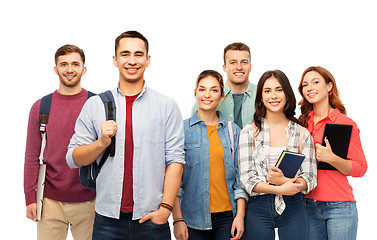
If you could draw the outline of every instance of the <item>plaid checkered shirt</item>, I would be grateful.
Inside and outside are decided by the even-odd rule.
[[[238,155],[240,179],[241,185],[251,197],[266,194],[264,193],[253,192],[253,189],[257,183],[262,182],[268,183],[267,180],[267,174],[269,169],[270,149],[270,144],[269,127],[266,120],[262,119],[261,131],[254,137],[254,129],[252,125],[248,124],[241,130],[239,141],[239,155]],[[315,150],[312,137],[307,129],[304,132],[302,147],[302,153],[306,156],[296,176],[303,178],[307,184],[307,189],[300,192],[307,194],[316,187],[317,181],[317,172],[315,154]],[[298,152],[298,146],[301,127],[299,124],[290,121],[286,129],[288,140],[286,150],[294,152]],[[280,216],[285,211],[285,203],[281,195],[275,195],[275,209]]]

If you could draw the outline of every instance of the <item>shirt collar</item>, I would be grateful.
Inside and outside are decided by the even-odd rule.
[[[247,95],[252,96],[253,90],[252,84],[249,81],[248,86],[245,92]],[[229,88],[228,84],[225,84],[224,89],[225,96],[227,96],[229,94],[233,94],[232,90]]]
[[[142,91],[140,93],[137,98],[143,97],[142,96],[147,90],[147,84],[144,79],[144,83]],[[119,83],[118,82],[117,90],[118,94],[122,95],[123,97],[125,96],[121,91],[119,87]]]
[[[200,120],[198,116],[197,111],[192,115],[192,116],[189,121],[190,127],[194,125],[200,123],[198,122],[203,122],[204,124],[206,123],[202,120]],[[216,111],[217,114],[219,118],[219,122],[218,126],[219,124],[222,128],[223,127],[227,124],[226,121],[222,115],[219,111]]]
[[[334,123],[338,117],[341,113],[340,112],[336,107],[326,118],[327,120],[327,118],[332,122]],[[314,116],[314,110],[312,110],[308,115],[309,119],[308,117],[308,121],[312,119]]]

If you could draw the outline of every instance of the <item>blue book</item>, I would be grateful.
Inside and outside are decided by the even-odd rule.
[[[282,170],[283,173],[285,177],[290,178],[294,178],[296,175],[302,163],[305,158],[305,155],[301,153],[291,152],[292,151],[283,150],[275,166]]]

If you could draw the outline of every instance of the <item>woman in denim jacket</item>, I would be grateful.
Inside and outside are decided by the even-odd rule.
[[[237,153],[240,128],[234,123],[228,123],[216,109],[224,94],[224,88],[222,76],[217,72],[212,70],[206,70],[201,73],[196,81],[195,96],[199,107],[197,112],[190,118],[184,121],[185,139],[185,157],[186,165],[184,165],[181,186],[173,208],[174,228],[174,233],[177,239],[217,239],[240,239],[244,231],[244,218],[247,195],[240,185],[238,172]],[[232,143],[230,135],[233,135],[234,151],[231,147]]]

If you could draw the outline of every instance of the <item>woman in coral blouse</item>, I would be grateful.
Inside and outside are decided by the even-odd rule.
[[[317,176],[317,187],[306,196],[306,208],[309,221],[309,239],[317,240],[320,239],[356,239],[358,219],[356,201],[352,192],[352,188],[347,180],[347,176],[358,177],[362,177],[365,173],[367,169],[367,164],[360,140],[359,130],[355,122],[346,115],[346,109],[340,100],[335,80],[331,73],[322,67],[309,67],[303,72],[299,87],[299,92],[303,98],[300,102],[301,108],[301,115],[299,118],[299,122],[308,129],[311,134],[316,145],[316,158],[318,162],[325,162],[333,166],[336,169],[330,170],[318,169]],[[321,145],[324,129],[326,123],[353,125],[347,158],[344,159],[334,154],[332,150],[329,141],[325,140],[326,146]]]

